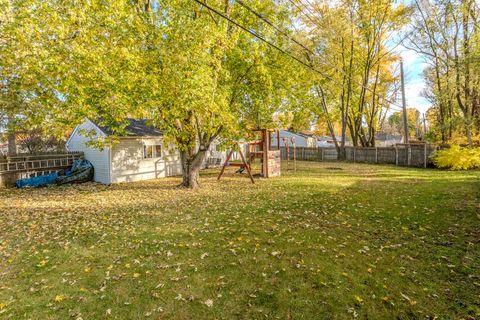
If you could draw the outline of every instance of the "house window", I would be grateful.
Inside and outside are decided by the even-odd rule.
[[[161,145],[144,145],[144,157],[145,159],[150,158],[160,158],[162,155],[162,150]]]
[[[162,149],[161,145],[155,145],[155,151],[156,157],[161,157],[162,155]]]

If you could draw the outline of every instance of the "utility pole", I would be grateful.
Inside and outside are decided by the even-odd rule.
[[[13,115],[12,117],[11,115],[7,117],[8,124],[7,129],[8,152],[8,155],[13,156],[17,154],[16,135],[14,128],[14,127],[11,123],[13,119]]]
[[[408,121],[406,105],[405,90],[404,72],[403,65],[403,60],[400,60],[401,81],[402,101],[403,112],[404,132],[404,143],[408,144],[409,142]]]

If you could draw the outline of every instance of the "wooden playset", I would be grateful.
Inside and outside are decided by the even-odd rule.
[[[293,170],[296,171],[296,147],[295,138],[293,137],[288,138],[284,137],[282,140],[285,148],[286,162],[286,169],[289,170],[290,166],[290,153],[291,155],[290,147],[293,151],[293,159],[292,157],[293,163]],[[279,147],[279,142],[278,145]]]
[[[271,130],[265,129],[253,130],[257,137],[257,139],[252,141],[242,143],[240,142],[236,142],[228,154],[217,179],[220,180],[224,173],[227,167],[239,167],[236,173],[242,173],[246,171],[252,183],[254,183],[254,175],[252,172],[252,162],[256,159],[260,159],[260,172],[255,175],[266,178],[274,177],[280,175],[280,150],[271,150]],[[230,161],[234,152],[238,152],[242,162],[234,162]],[[243,154],[241,145],[247,145],[247,155]]]

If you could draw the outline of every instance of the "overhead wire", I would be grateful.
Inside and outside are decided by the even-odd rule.
[[[303,44],[290,36],[283,30],[282,30],[275,25],[267,19],[261,14],[256,11],[249,6],[245,4],[242,0],[236,0],[237,3],[256,16],[266,23],[278,32],[289,39],[302,48],[312,54],[315,54],[311,49],[307,47]]]
[[[316,26],[320,28],[317,21],[314,20],[310,15],[306,13],[300,8],[296,2],[292,0],[287,0],[291,3],[299,10],[301,14],[305,16],[311,22]],[[381,56],[383,57],[389,54],[395,50],[407,37],[413,33],[413,31],[411,31],[402,38],[395,46]],[[403,111],[402,107],[391,100],[383,98],[383,100],[398,108],[397,111]],[[301,5],[312,14],[314,13],[311,10],[302,0],[297,0]],[[326,64],[345,75],[347,75],[343,70],[339,69],[326,61],[325,62]],[[361,87],[370,92],[377,95],[377,97],[381,97],[375,93],[371,89],[367,87],[362,84]],[[310,1],[306,0],[309,4],[309,5],[313,6]],[[391,109],[395,109],[390,106]]]
[[[304,66],[313,71],[319,74],[325,78],[334,82],[338,84],[331,76],[327,75],[310,64],[305,62],[299,58],[295,56],[289,52],[281,48],[258,33],[249,28],[248,28],[209,5],[199,0],[192,0],[209,10],[238,27],[244,31],[250,34],[261,41],[274,48],[278,51],[287,56],[293,59]],[[293,42],[301,47],[310,53],[313,53],[310,49],[298,41],[289,36],[288,34],[277,27],[262,15],[256,11],[255,15],[265,22],[272,26],[275,30],[283,35]],[[240,5],[249,11],[253,13],[254,10],[246,5],[240,0],[236,0]],[[400,107],[388,99],[383,98],[383,100],[395,106]],[[373,93],[372,90],[362,85],[364,89]],[[334,67],[337,71],[344,72],[335,67]],[[379,97],[381,97],[378,94],[374,93]]]
[[[198,0],[192,0],[194,1],[211,11],[230,22],[241,29],[250,34],[261,41],[269,45],[285,55],[288,56],[306,67],[318,73],[329,80],[333,79],[331,77],[325,74],[321,71],[313,67],[309,64],[300,59],[289,52],[281,48],[272,42],[266,39],[261,35],[242,25],[226,15],[220,12],[214,8],[207,4]]]
[[[387,99],[374,92],[373,90],[361,84],[360,86],[371,93],[382,99],[386,102],[398,108],[397,109],[389,106],[390,109],[395,109],[398,111],[403,111],[402,107],[394,102],[390,99]],[[291,3],[304,15],[314,24],[318,27],[321,27],[308,15],[292,0],[287,0]],[[339,72],[347,76],[349,76],[345,72],[337,67],[326,61],[323,62],[327,65]],[[408,35],[406,35],[395,47],[391,49],[387,52],[382,55],[382,57],[387,55],[394,51],[400,44],[404,40],[405,40]],[[298,0],[299,3],[311,13],[313,13],[305,4],[302,0]],[[320,58],[309,49],[307,50],[317,58]],[[313,6],[309,0],[305,0],[309,5]],[[262,19],[266,21],[266,19],[262,14]],[[273,24],[267,20],[269,25]],[[256,13],[257,16],[261,14]],[[300,46],[305,47],[303,44]]]

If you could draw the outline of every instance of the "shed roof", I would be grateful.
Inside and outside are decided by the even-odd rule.
[[[376,134],[375,139],[381,141],[393,140],[398,141],[402,140],[402,136],[403,137],[400,133],[400,135],[390,134],[384,132],[380,132]]]
[[[312,138],[312,136],[311,135],[300,132],[296,132],[289,130],[281,130],[281,131],[280,135],[283,131],[284,132],[294,135],[305,138]]]
[[[147,120],[143,119],[139,119],[127,118],[128,123],[124,130],[125,130],[125,133],[119,136],[163,136],[163,132],[157,128],[153,126],[147,124]],[[92,121],[99,129],[107,135],[114,135],[115,133],[111,126],[104,125],[100,125],[98,121]]]

